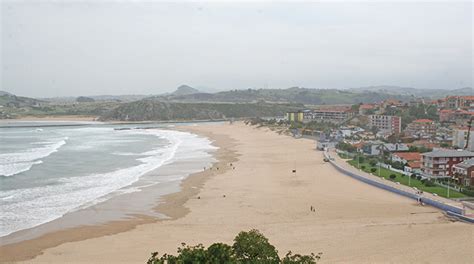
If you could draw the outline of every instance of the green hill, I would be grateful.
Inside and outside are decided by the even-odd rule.
[[[190,120],[195,119],[197,120],[231,118],[277,116],[282,116],[288,111],[300,109],[304,106],[296,104],[279,104],[257,103],[173,103],[150,99],[147,99],[139,101],[123,104],[107,113],[101,116],[101,120],[124,120],[133,121],[156,120]]]

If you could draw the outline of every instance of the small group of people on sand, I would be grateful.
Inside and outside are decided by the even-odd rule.
[[[316,211],[315,207],[311,205],[310,208],[311,213],[312,212],[316,212]]]

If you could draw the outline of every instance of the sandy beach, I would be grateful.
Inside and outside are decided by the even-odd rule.
[[[85,235],[87,227],[64,231],[1,249],[2,261],[21,260],[37,256],[26,261],[33,263],[113,262],[132,263],[145,263],[152,251],[174,253],[182,241],[189,244],[223,242],[230,243],[238,232],[255,228],[260,230],[283,255],[289,250],[300,253],[323,252],[321,263],[470,263],[474,258],[474,225],[451,221],[435,208],[417,205],[415,201],[370,186],[339,173],[329,164],[324,162],[322,152],[316,151],[314,141],[307,139],[296,139],[270,131],[266,128],[249,127],[240,122],[233,124],[218,124],[190,126],[179,128],[211,138],[220,149],[215,157],[219,160],[212,169],[192,176],[183,182],[181,192],[169,195],[156,209],[169,216],[170,220],[141,220],[142,222],[111,223]],[[310,212],[310,206],[315,206],[316,212]],[[228,163],[233,163],[234,170]]]

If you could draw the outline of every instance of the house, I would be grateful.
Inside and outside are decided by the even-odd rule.
[[[421,166],[422,162],[420,161],[409,161],[407,165],[404,168],[404,170],[405,172],[413,174],[413,173],[417,174],[421,174]]]
[[[353,126],[350,126],[346,127],[342,127],[336,132],[343,138],[351,137],[361,132],[364,132],[365,130],[359,127]]]
[[[361,104],[359,107],[359,114],[361,115],[365,115],[369,113],[373,113],[377,107],[375,104]]]
[[[386,135],[399,134],[401,131],[401,118],[397,116],[379,115],[370,115],[369,120],[369,126],[372,128],[376,128],[380,132]]]
[[[474,187],[474,158],[471,158],[455,165],[454,166],[454,179],[461,185]]]
[[[404,164],[405,164],[412,161],[421,161],[421,153],[417,152],[395,152],[391,154],[391,158],[392,162],[400,162]]]
[[[373,156],[382,154],[383,153],[388,153],[402,151],[408,151],[409,147],[405,144],[399,143],[394,144],[390,143],[385,143],[378,141],[373,141],[365,144],[362,148],[363,153]]]
[[[403,105],[401,101],[400,100],[392,99],[388,99],[382,102],[382,106],[383,108],[390,107],[399,107]]]
[[[452,177],[454,173],[453,167],[457,164],[469,159],[474,158],[474,152],[462,150],[438,149],[431,152],[422,153],[422,176],[429,178],[441,178]]]
[[[436,125],[433,120],[427,119],[417,119],[408,124],[406,129],[405,130],[405,135],[410,136],[416,138],[431,138],[436,135]]]

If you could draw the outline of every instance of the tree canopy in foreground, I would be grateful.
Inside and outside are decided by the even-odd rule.
[[[279,257],[277,249],[269,243],[268,239],[256,229],[247,232],[241,231],[234,239],[233,246],[222,243],[215,243],[206,248],[201,244],[194,246],[189,246],[182,242],[182,247],[178,247],[177,255],[164,254],[161,258],[157,252],[154,252],[147,262],[147,264],[199,264],[217,263],[245,264],[262,263],[271,264],[275,263],[290,264],[311,264],[316,263],[321,257],[322,253],[306,255],[294,254],[290,251],[282,258]]]

